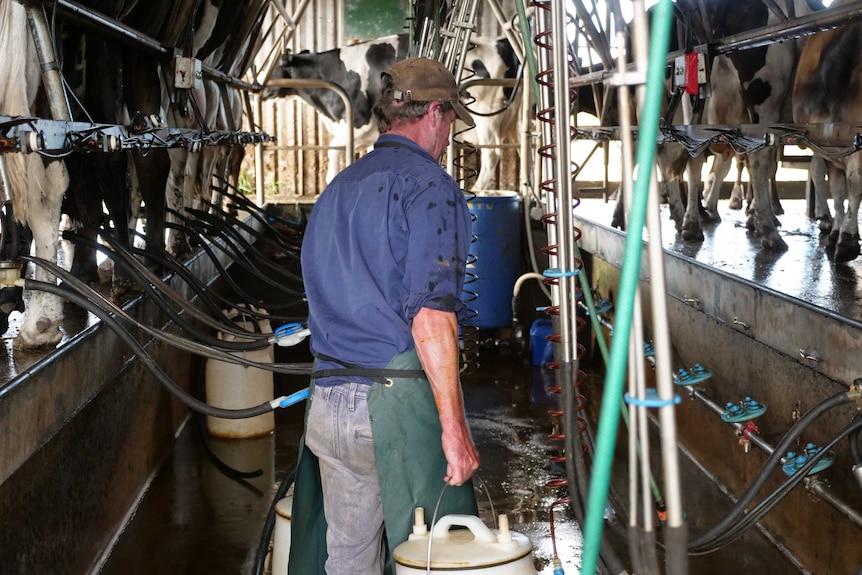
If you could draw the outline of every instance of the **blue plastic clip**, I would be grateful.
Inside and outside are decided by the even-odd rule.
[[[677,405],[681,403],[681,396],[674,394],[672,399],[662,399],[658,397],[657,390],[654,388],[648,388],[646,391],[646,398],[633,398],[627,393],[623,396],[626,403],[637,406],[641,406],[649,408],[659,408],[673,405]]]
[[[647,357],[651,357],[655,355],[655,349],[652,343],[650,342],[644,342],[643,346],[644,356]]]

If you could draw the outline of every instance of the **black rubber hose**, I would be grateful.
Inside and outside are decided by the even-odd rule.
[[[796,422],[785,435],[769,457],[752,483],[727,514],[714,526],[706,532],[690,541],[688,546],[690,551],[704,546],[720,537],[733,527],[739,517],[764,485],[769,475],[775,467],[779,465],[783,456],[793,445],[796,439],[816,418],[830,410],[851,401],[847,392],[842,392],[826,399],[815,406]]]
[[[273,411],[273,406],[267,402],[254,407],[242,409],[226,409],[213,406],[199,400],[188,393],[176,384],[149,355],[140,343],[110,314],[84,296],[62,286],[29,279],[25,279],[24,284],[24,289],[45,291],[66,299],[94,314],[116,333],[118,337],[132,349],[142,363],[151,373],[166,389],[170,393],[188,407],[197,412],[214,417],[226,419],[242,419],[254,417]]]
[[[242,230],[256,238],[254,245],[264,245],[272,249],[283,252],[291,256],[294,260],[299,260],[299,253],[295,246],[290,245],[282,241],[281,234],[274,235],[273,232],[267,233],[262,233],[245,222],[241,220],[234,214],[227,211],[222,207],[209,202],[204,201],[203,204],[208,207],[215,213],[220,214],[223,220],[228,224]]]
[[[278,276],[282,276],[298,285],[302,285],[302,277],[272,262],[251,243],[239,233],[237,229],[227,223],[222,219],[201,210],[186,207],[186,212],[196,217],[202,224],[206,226],[236,250],[244,253],[250,262],[258,268],[265,268],[261,271],[267,271]]]
[[[167,252],[159,249],[140,249],[133,246],[129,249],[133,255],[142,257],[160,266],[160,271],[164,276],[164,272],[176,274],[189,288],[193,290],[199,299],[212,313],[214,317],[221,317],[223,322],[229,321],[221,306],[217,305],[206,285],[176,259],[171,260],[167,256]],[[135,230],[130,230],[131,235],[144,239],[145,235]]]
[[[284,498],[288,490],[293,483],[296,476],[297,467],[295,464],[287,473],[277,491],[269,508],[258,545],[252,570],[252,575],[264,575],[265,569],[265,559],[269,550],[269,545],[273,535],[276,518],[276,505],[280,500]]]
[[[236,284],[226,272],[216,256],[213,252],[209,243],[195,230],[190,226],[166,222],[165,226],[171,229],[175,229],[195,238],[198,242],[200,246],[223,276],[233,290],[241,295],[245,298],[247,295],[245,291],[240,288]],[[255,275],[268,285],[289,296],[291,301],[297,297],[304,298],[304,294],[273,281],[266,277],[261,275],[257,269],[244,259],[242,255],[228,250],[223,246],[217,243],[210,244],[216,246],[231,257],[235,263],[250,273]],[[255,299],[250,296],[246,299]]]
[[[111,249],[88,238],[64,232],[64,236],[99,250],[128,272],[159,307],[168,314],[176,324],[199,340],[213,347],[236,351],[244,351],[264,349],[270,345],[269,337],[263,337],[239,328],[236,324],[226,317],[224,323],[207,315],[196,307],[188,304],[187,300],[175,293],[173,289],[152,273],[122,246],[107,235],[101,236]],[[213,328],[243,339],[243,341],[226,341],[218,338],[192,324],[173,308],[172,302],[183,310],[190,316]]]
[[[312,363],[291,363],[287,364],[255,361],[246,359],[243,354],[236,354],[216,348],[208,347],[202,344],[176,336],[149,326],[132,317],[121,308],[75,276],[52,262],[29,256],[26,259],[46,269],[69,285],[77,293],[82,295],[94,305],[99,306],[104,312],[121,319],[139,328],[155,338],[189,353],[222,361],[289,375],[307,375],[312,373]]]
[[[156,250],[150,249],[145,250],[138,248],[132,248],[132,254],[152,259],[170,273],[176,273],[207,305],[211,309],[222,313],[221,307],[217,305],[216,300],[226,307],[235,309],[239,305],[244,304],[251,307],[244,310],[247,314],[260,319],[267,319],[273,321],[295,322],[304,320],[308,315],[298,316],[284,316],[258,311],[254,308],[270,309],[284,307],[284,302],[272,303],[258,299],[234,301],[214,291],[209,290],[207,285],[188,270],[177,258],[161,248]],[[294,306],[303,305],[302,299],[297,298]],[[143,237],[139,232],[133,230],[133,234]]]
[[[800,468],[783,483],[753,508],[736,524],[731,527],[728,531],[707,544],[689,552],[693,555],[704,555],[713,552],[730,543],[743,534],[765,516],[770,511],[794,488],[807,477],[808,473],[828,452],[834,446],[846,436],[862,428],[862,419],[859,420],[855,419],[829,442],[825,445]]]
[[[252,273],[257,274],[262,280],[279,284],[265,275],[255,262],[265,260],[264,267],[269,267],[269,271],[278,276],[283,276],[287,283],[302,285],[301,277],[273,264],[255,252],[244,238],[238,239],[233,234],[234,230],[228,231],[223,222],[213,223],[214,218],[208,214],[187,208],[187,212],[202,214],[195,218],[184,217],[184,221],[191,228],[201,230],[206,236],[220,239],[222,242],[213,242],[214,246],[228,254],[238,263],[245,263],[244,267]],[[180,217],[180,213],[170,212]]]
[[[113,251],[121,257],[121,265],[132,266],[132,271],[145,287],[152,285],[160,288],[159,297],[163,294],[178,306],[187,311],[189,315],[215,329],[231,333],[238,337],[242,337],[248,333],[247,331],[236,327],[233,321],[219,310],[217,314],[223,321],[214,321],[212,317],[207,315],[196,307],[187,305],[187,298],[180,295],[138,259],[131,250],[110,236],[103,236],[103,239]],[[94,244],[95,249],[101,249],[98,244]],[[93,242],[85,238],[84,242]],[[191,276],[186,268],[186,275]],[[198,284],[202,285],[200,280],[196,280]],[[185,269],[180,263],[180,268]],[[106,251],[106,255],[110,254]]]
[[[862,464],[862,454],[860,454],[859,444],[860,428],[857,428],[848,435],[849,446],[849,450],[852,462],[854,467]],[[862,419],[862,414],[857,413],[853,419],[854,421]]]
[[[563,391],[562,402],[564,437],[565,465],[570,498],[575,516],[579,524],[583,525],[587,496],[589,489],[586,479],[588,475],[586,464],[581,450],[579,433],[575,424],[576,415],[575,402],[577,398],[575,391],[575,381],[576,373],[571,362],[560,362],[560,367],[555,375],[559,377],[560,386]],[[602,535],[600,546],[600,556],[605,571],[613,575],[617,575],[625,571],[623,563],[610,544],[606,536]]]

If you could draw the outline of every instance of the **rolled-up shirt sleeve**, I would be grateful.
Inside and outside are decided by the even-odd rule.
[[[462,298],[467,258],[472,237],[471,216],[462,192],[450,178],[439,178],[427,182],[427,187],[419,193],[405,210],[408,238],[408,246],[403,287],[407,295],[404,313],[407,319],[411,320],[421,308],[455,312],[461,320],[467,310]]]

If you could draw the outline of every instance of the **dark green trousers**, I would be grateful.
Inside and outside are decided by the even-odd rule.
[[[440,504],[436,519],[449,514],[479,514],[471,480],[458,487],[447,487],[443,480],[447,466],[441,443],[442,430],[432,391],[427,379],[393,378],[391,384],[374,383],[369,393],[368,399],[378,476],[380,485],[388,550],[385,575],[394,575],[395,568],[391,552],[412,533],[414,508],[425,507],[426,521],[430,522],[439,498]],[[288,572],[292,575],[323,575],[326,556],[326,523],[317,457],[305,446],[303,437],[300,447],[291,520],[291,545]],[[395,357],[386,368],[392,369],[422,369],[414,350]]]

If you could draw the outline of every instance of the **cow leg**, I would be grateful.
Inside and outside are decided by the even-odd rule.
[[[485,147],[480,150],[480,161],[479,172],[475,182],[472,187],[473,190],[481,191],[489,189],[497,166],[501,157],[501,152],[499,147],[495,147],[491,148]],[[497,141],[488,143],[499,146],[501,142]]]
[[[777,230],[777,220],[773,211],[770,195],[770,181],[774,175],[777,167],[776,150],[771,147],[749,155],[749,169],[752,181],[753,198],[750,215],[746,226],[760,237],[762,246],[766,249],[781,251],[787,250],[787,245],[781,237]]]
[[[166,206],[174,211],[182,214],[184,209],[182,193],[184,185],[186,160],[189,154],[188,150],[176,148],[168,150],[170,165],[165,192]],[[191,252],[187,236],[180,231],[170,227],[166,234],[166,248],[169,253],[176,256],[184,255]],[[168,214],[165,219],[172,224],[182,224],[174,214]]]
[[[171,168],[169,156],[164,149],[153,149],[144,155],[137,151],[132,152],[132,163],[134,164],[141,196],[144,206],[146,246],[157,253],[165,247],[165,216],[166,198],[165,193],[168,176]],[[156,266],[155,262],[146,259],[144,264],[152,268]]]
[[[661,178],[660,186],[664,186],[666,192],[670,212],[670,216],[675,225],[677,233],[682,233],[685,217],[685,208],[680,183],[680,174],[674,168],[675,159],[678,158],[678,149],[669,145],[660,145],[657,150],[656,162]]]
[[[742,173],[746,165],[747,159],[739,156],[736,157],[737,177],[734,186],[732,190],[729,204],[729,208],[733,210],[738,210],[742,209],[743,201],[746,191],[742,179]]]
[[[814,219],[819,222],[819,226],[821,233],[830,233],[833,225],[833,219],[828,204],[826,186],[826,178],[827,168],[825,159],[822,156],[814,155],[811,160],[809,170],[808,185],[813,189],[814,201]],[[841,210],[843,214],[843,202],[842,200]]]
[[[777,182],[775,175],[774,174],[770,180],[770,197],[773,209],[773,213],[776,215],[782,215],[785,213],[780,201]]]
[[[45,164],[40,156],[33,154],[26,157],[28,180],[28,205],[26,210],[27,220],[33,234],[36,256],[45,260],[55,262],[59,243],[59,226],[62,199],[69,182],[68,175],[64,163],[57,161],[51,161]],[[31,293],[23,323],[12,345],[19,349],[29,349],[56,345],[62,337],[59,327],[63,314],[63,301],[57,296],[37,289]],[[36,265],[33,276],[35,280],[50,283],[56,283],[56,277]]]
[[[720,223],[721,219],[718,210],[718,203],[720,196],[721,187],[730,169],[732,162],[732,157],[725,157],[724,154],[715,154],[713,157],[713,162],[705,188],[706,220],[713,223]]]
[[[847,178],[843,167],[830,162],[828,166],[830,187],[833,198],[833,205],[835,212],[835,217],[832,223],[832,227],[825,242],[825,248],[827,255],[830,260],[834,260],[835,252],[838,242],[841,229],[843,227],[845,218],[845,200],[847,196]]]
[[[848,198],[848,204],[846,216],[841,227],[835,251],[834,260],[838,262],[845,262],[854,260],[860,253],[858,222],[859,206],[862,199],[862,164],[857,153],[847,158],[846,179]]]
[[[687,199],[683,221],[682,232],[682,236],[685,241],[699,242],[703,242],[704,237],[701,225],[701,174],[704,160],[702,156],[690,159],[687,163],[685,171],[687,175]]]

